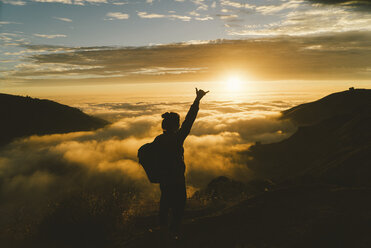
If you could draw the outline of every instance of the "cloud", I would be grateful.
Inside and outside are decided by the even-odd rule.
[[[217,118],[213,119],[209,117],[202,118],[195,126],[194,131],[195,134],[200,134],[204,133],[213,134],[217,134],[226,131],[233,133],[238,133],[240,138],[246,143],[253,143],[257,142],[268,143],[275,142],[286,138],[295,131],[295,127],[289,122],[279,121],[274,116],[268,117],[270,116],[252,118],[247,116],[239,117],[240,113],[225,113]]]
[[[128,4],[128,2],[112,2],[113,5],[117,5],[120,6]]]
[[[137,163],[137,150],[143,144],[150,141],[161,132],[160,124],[161,120],[160,115],[169,108],[169,104],[157,103],[116,103],[112,104],[93,104],[85,107],[91,113],[102,114],[102,109],[107,112],[111,112],[119,117],[114,123],[107,127],[96,131],[37,136],[17,140],[0,150],[1,176],[10,182],[10,189],[19,191],[23,187],[18,188],[19,182],[31,181],[26,186],[37,180],[33,176],[44,178],[41,185],[52,184],[55,179],[63,180],[63,176],[80,177],[87,177],[91,174],[113,172],[129,181],[138,181],[138,185],[147,185],[145,176],[142,169]],[[264,110],[272,113],[276,111],[276,103],[257,103],[245,104],[225,103],[221,106],[220,102],[211,102],[203,106],[191,135],[186,143],[186,150],[190,149],[186,160],[199,171],[201,167],[210,172],[209,178],[233,169],[233,162],[229,161],[229,166],[225,168],[214,168],[212,164],[208,165],[204,164],[193,156],[188,155],[198,153],[204,157],[214,155],[222,157],[231,155],[230,151],[245,149],[248,144],[256,141],[257,137],[268,136],[261,142],[269,142],[284,139],[283,133],[290,134],[296,129],[286,122],[282,122],[273,117],[262,117],[255,119],[251,113],[257,109]],[[171,103],[172,110],[180,113],[183,119],[190,103]],[[190,180],[190,185],[194,187],[204,186],[209,180],[199,181]],[[194,173],[190,167],[188,173]],[[229,157],[222,160],[227,161]],[[276,132],[281,129],[281,133]]]
[[[206,17],[195,17],[195,20],[202,21],[207,21],[212,20],[215,18],[208,16],[204,16]]]
[[[71,0],[33,0],[34,2],[49,3],[58,3],[67,4],[71,4],[74,2]]]
[[[192,1],[195,5],[199,6],[197,8],[197,10],[205,11],[208,10],[208,6],[205,2],[205,0],[191,0],[191,3]]]
[[[236,8],[240,8],[253,9],[255,6],[256,5],[252,5],[248,3],[243,3],[232,1],[227,0],[223,0],[219,3],[223,6],[227,6]]]
[[[72,22],[72,20],[68,18],[58,17],[54,17],[54,19],[55,19],[66,22]]]
[[[67,35],[61,34],[55,34],[51,35],[45,34],[33,34],[34,36],[44,38],[51,39],[58,38],[62,38],[67,37]]]
[[[53,2],[67,4],[84,5],[86,4],[84,3],[95,4],[108,3],[108,1],[106,0],[35,0],[33,1],[42,2]]]
[[[155,67],[153,68],[143,68],[136,71],[131,72],[131,74],[153,75],[157,75],[174,74],[195,73],[202,70],[207,69],[208,68],[171,68],[159,67]]]
[[[99,66],[79,65],[74,65],[58,63],[45,63],[40,65],[36,64],[28,63],[22,63],[15,66],[17,69],[22,70],[25,74],[23,75],[25,75],[29,74],[26,72],[34,72],[36,71],[45,75],[49,74],[54,75],[67,72],[71,73],[79,71],[89,70],[97,68],[99,68]]]
[[[97,190],[102,193],[101,197],[109,196],[114,188],[118,189],[126,194],[135,188],[140,193],[136,194],[137,199],[141,199],[141,194],[145,194],[144,199],[152,199],[156,194],[156,187],[152,187],[147,181],[143,170],[136,162],[136,152],[138,146],[148,140],[143,138],[151,129],[153,122],[151,118],[143,119],[139,118],[134,120],[129,118],[123,122],[116,123],[108,128],[94,132],[80,132],[67,134],[43,136],[36,136],[16,141],[0,150],[0,182],[1,188],[0,193],[2,200],[0,204],[0,210],[6,212],[8,216],[0,221],[1,230],[14,218],[21,206],[27,205],[25,212],[35,215],[33,221],[39,222],[48,212],[48,206],[54,202],[60,203],[71,197],[78,197],[80,193],[90,194]],[[20,228],[21,223],[17,223]]]
[[[370,44],[371,36],[370,32],[345,32],[338,33],[304,36],[284,36],[239,40],[191,41],[193,42],[142,47],[66,47],[34,45],[28,45],[14,56],[27,55],[27,62],[21,63],[33,65],[15,67],[7,72],[7,78],[20,80],[21,82],[33,84],[82,84],[95,82],[100,84],[111,83],[171,82],[202,81],[217,81],[225,74],[226,68],[232,68],[236,70],[245,71],[254,78],[264,80],[275,80],[302,79],[306,80],[343,79],[355,80],[368,78],[370,74],[368,61],[371,61]],[[275,28],[267,25],[266,29]]]
[[[17,45],[20,40],[19,34],[15,33],[8,33],[2,32],[4,33],[0,33],[0,41],[2,41],[4,46],[11,45]],[[7,24],[6,22],[3,23]],[[6,51],[4,54],[7,53]],[[1,27],[1,22],[0,25]]]
[[[137,12],[138,16],[141,18],[148,19],[165,18],[173,20],[176,19],[183,21],[190,21],[192,18],[188,16],[177,15],[173,14],[169,15],[159,14],[153,13],[141,12]]]
[[[217,15],[220,19],[225,20],[234,19],[238,18],[238,15],[232,14],[228,15],[224,14],[219,14]]]
[[[192,18],[188,16],[180,15],[168,15],[167,17],[170,19],[176,19],[184,21],[190,21]]]
[[[26,2],[25,1],[17,0],[1,0],[1,2],[5,3],[3,4],[8,4],[20,6],[26,5]]]
[[[85,3],[94,4],[100,4],[105,3],[103,4],[110,3],[106,0],[32,0],[33,2],[44,3],[54,3],[80,5],[85,5]],[[0,1],[7,4],[18,5],[26,5],[27,3],[26,1],[16,0],[2,0]],[[122,5],[121,3],[117,2],[112,2],[112,4],[118,5]],[[122,3],[125,4],[127,3]]]
[[[129,19],[129,14],[118,12],[110,12],[106,14],[107,17],[111,17],[107,20],[122,20]]]
[[[214,18],[208,15],[204,16],[201,16],[201,14],[194,10],[190,12],[189,11],[189,15],[193,16],[194,18],[194,20],[201,21],[206,21],[213,20]]]
[[[325,6],[321,7],[307,9],[303,9],[289,12],[286,16],[284,20],[268,24],[253,27],[249,26],[245,26],[245,29],[234,31],[230,31],[230,35],[259,35],[261,36],[266,35],[270,36],[275,35],[303,35],[324,33],[358,31],[360,30],[365,31],[371,31],[371,14],[351,11],[340,7],[329,6]]]
[[[157,18],[165,18],[165,15],[159,14],[149,14],[146,12],[139,12],[137,13],[140,18],[150,19]]]
[[[192,11],[188,13],[191,15],[194,16],[200,16],[200,14],[195,11]]]
[[[325,5],[336,5],[346,7],[348,7],[355,10],[362,11],[370,11],[371,9],[371,1],[369,0],[306,0],[313,3],[317,3]]]
[[[270,14],[274,14],[280,12],[284,10],[291,9],[295,9],[299,7],[303,4],[304,0],[290,0],[292,1],[283,2],[282,4],[278,5],[268,5],[256,6],[255,9],[256,11],[265,15]]]
[[[229,35],[244,36],[255,36],[302,35],[325,33],[336,32],[359,31],[370,30],[370,15],[366,12],[371,9],[371,2],[367,0],[363,1],[327,0],[298,0],[276,1],[263,1],[256,4],[247,4],[241,2],[224,0],[220,2],[222,15],[218,15],[226,22],[225,26]],[[238,19],[229,19],[227,15],[238,15]],[[259,21],[251,21],[250,15],[255,15]],[[238,24],[229,22],[238,20]],[[268,15],[272,16],[270,18],[264,17]]]

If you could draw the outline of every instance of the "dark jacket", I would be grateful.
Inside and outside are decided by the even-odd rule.
[[[160,135],[156,137],[154,142],[158,144],[162,167],[164,168],[162,177],[161,175],[160,183],[174,183],[184,181],[185,164],[184,161],[184,150],[183,145],[185,140],[189,133],[196,118],[199,108],[199,101],[195,100],[191,106],[180,129],[175,132],[167,132],[165,131]]]

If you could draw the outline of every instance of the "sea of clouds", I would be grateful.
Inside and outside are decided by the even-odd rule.
[[[15,217],[22,213],[24,218],[36,218],[40,219],[50,211],[50,205],[69,199],[93,192],[99,197],[121,192],[127,205],[123,209],[130,209],[131,204],[159,202],[159,185],[150,184],[142,167],[138,164],[137,151],[140,146],[151,141],[161,133],[161,113],[168,111],[178,112],[183,120],[192,102],[156,102],[138,102],[136,103],[98,103],[81,105],[80,108],[89,113],[109,120],[111,124],[99,130],[91,131],[28,137],[16,140],[0,149],[0,172],[1,196],[0,209],[3,217],[0,226],[14,226]],[[187,190],[190,197],[196,190],[206,186],[213,178],[223,175],[241,181],[247,181],[253,178],[253,172],[249,170],[248,159],[243,153],[255,142],[267,143],[280,141],[291,135],[297,128],[288,121],[279,119],[279,112],[292,106],[292,102],[274,101],[236,102],[232,101],[208,101],[201,103],[198,115],[191,132],[184,144],[185,152]]]

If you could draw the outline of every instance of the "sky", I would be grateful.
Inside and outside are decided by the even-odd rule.
[[[219,0],[139,0],[127,1],[105,0],[0,0],[0,86],[4,92],[37,94],[47,87],[51,91],[73,86],[114,85],[141,84],[152,83],[217,82],[223,81],[241,85],[247,82],[293,80],[300,81],[321,81],[364,82],[369,86],[371,71],[371,1],[325,0]]]

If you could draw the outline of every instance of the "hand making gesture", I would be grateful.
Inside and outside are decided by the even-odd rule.
[[[196,87],[196,98],[197,100],[201,100],[203,97],[204,96],[210,91],[206,91],[205,93],[205,91],[201,89],[199,91]]]

